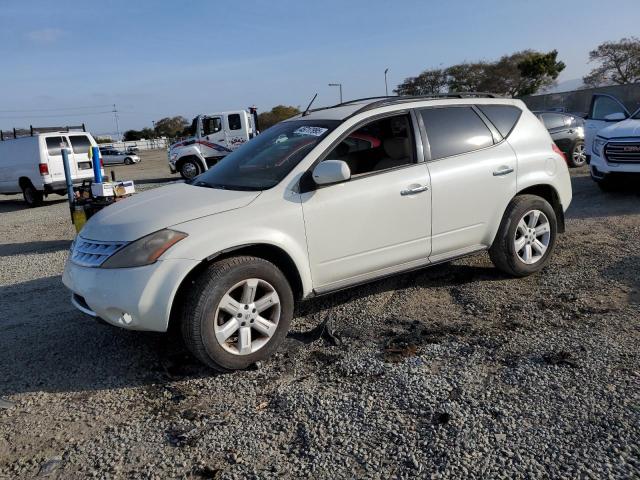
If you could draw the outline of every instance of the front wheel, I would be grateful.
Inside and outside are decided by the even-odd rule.
[[[182,314],[182,332],[185,343],[191,352],[205,364],[219,371],[243,369],[258,361],[264,360],[273,354],[286,336],[293,314],[294,301],[291,287],[282,272],[272,263],[257,257],[242,256],[224,259],[214,263],[195,281],[192,291],[188,295]]]
[[[572,167],[580,167],[586,164],[587,160],[586,150],[585,146],[584,141],[578,140],[574,145],[572,149],[571,154],[570,162]]]
[[[190,180],[192,179],[201,173],[201,168],[195,160],[191,159],[187,159],[182,163],[178,169],[182,177],[186,180]]]
[[[543,198],[533,195],[519,195],[513,199],[507,208],[498,231],[497,235],[489,252],[492,261],[497,268],[513,276],[522,277],[538,272],[547,264],[555,246],[557,231],[557,221],[555,212],[550,204]]]
[[[125,158],[124,162],[126,165],[130,165],[133,164],[133,160],[131,158],[127,157],[128,158]]]

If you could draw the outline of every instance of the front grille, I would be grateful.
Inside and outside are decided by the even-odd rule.
[[[71,258],[72,262],[81,266],[90,267],[98,267],[111,256],[116,252],[125,246],[129,242],[111,242],[88,240],[78,236],[74,243]]]
[[[607,162],[618,163],[640,163],[640,142],[610,142],[606,144],[604,151]]]

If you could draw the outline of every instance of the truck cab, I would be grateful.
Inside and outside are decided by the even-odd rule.
[[[242,110],[199,115],[194,118],[190,129],[191,137],[170,145],[168,155],[169,167],[172,173],[179,172],[183,178],[189,180],[207,170],[225,156],[258,134],[257,125],[257,117],[255,107],[248,110]]]

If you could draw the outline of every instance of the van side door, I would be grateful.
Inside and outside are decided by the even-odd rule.
[[[599,131],[609,125],[623,120],[623,118],[616,119],[606,118],[617,113],[619,117],[624,116],[624,119],[629,118],[630,114],[626,108],[619,100],[612,96],[607,94],[593,94],[588,114],[584,121],[585,127],[585,146],[588,157],[592,156],[592,144]]]

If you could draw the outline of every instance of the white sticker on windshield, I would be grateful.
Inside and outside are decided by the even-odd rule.
[[[297,129],[293,132],[294,134],[305,135],[309,135],[318,137],[325,133],[328,129],[327,128],[311,126],[302,126]]]

